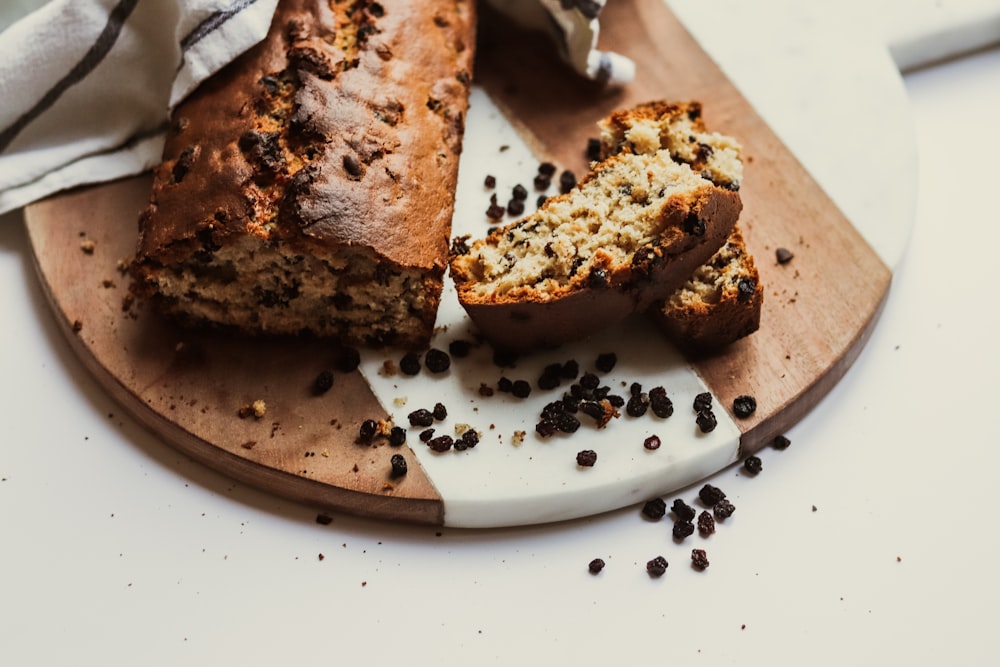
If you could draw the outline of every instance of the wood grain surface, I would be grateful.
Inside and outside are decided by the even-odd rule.
[[[362,420],[388,417],[359,372],[335,372],[341,351],[329,342],[303,339],[251,340],[223,333],[180,329],[128,300],[128,279],[119,268],[134,254],[138,213],[147,203],[152,177],[143,176],[67,193],[26,209],[26,223],[43,287],[72,348],[105,389],[128,409],[139,421],[196,460],[258,488],[316,506],[371,517],[437,524],[444,520],[441,499],[407,447],[357,444],[358,426]],[[311,391],[318,374],[334,369],[334,387],[318,397]],[[408,460],[408,473],[402,478],[392,478],[390,457],[399,452]],[[265,404],[263,416],[240,416],[241,411],[260,399]]]
[[[360,446],[356,441],[358,422],[387,416],[359,373],[337,373],[332,391],[317,397],[309,391],[318,372],[336,366],[338,350],[328,343],[306,340],[242,340],[215,333],[182,330],[165,323],[127,300],[127,278],[118,267],[134,253],[137,214],[148,196],[149,178],[144,176],[63,194],[27,208],[26,221],[41,281],[72,348],[105,389],[145,425],[195,459],[266,491],[323,508],[391,520],[437,524],[444,522],[443,501],[408,448]],[[602,89],[551,63],[552,49],[544,40],[512,39],[498,18],[485,16],[475,77],[541,158],[582,173],[586,166],[584,148],[597,120],[614,109],[650,99],[701,100],[708,127],[735,136],[743,143],[747,156],[741,224],[766,286],[761,331],[720,353],[690,361],[726,408],[738,394],[754,394],[759,408],[750,419],[739,420],[743,453],[757,450],[799,420],[839,380],[860,351],[875,322],[889,288],[891,272],[818,185],[660,0],[622,0],[609,4],[602,18],[602,46],[631,56],[638,64],[637,81],[621,89]],[[405,454],[411,470],[403,479],[391,478],[389,459],[396,452]],[[267,405],[263,417],[239,417],[239,409],[259,399]],[[778,246],[794,251],[794,260],[780,266],[774,258]]]

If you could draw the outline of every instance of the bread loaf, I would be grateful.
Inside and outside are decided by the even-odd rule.
[[[643,132],[623,130],[618,149],[596,164],[571,192],[547,199],[534,213],[491,232],[484,240],[458,242],[450,264],[460,304],[494,346],[513,351],[547,347],[582,338],[665,299],[720,248],[737,221],[741,207],[738,191],[742,168],[737,144],[724,137],[714,137],[718,151],[705,150],[689,131],[701,109],[696,105],[686,108],[670,106],[670,115],[649,108],[650,122],[640,125]],[[612,116],[608,131],[613,133],[620,127]],[[684,154],[674,144],[675,139],[684,144]]]
[[[470,87],[474,44],[475,3],[471,0],[381,1],[280,0],[267,39],[211,79],[175,110],[162,164],[156,169],[150,203],[140,217],[140,236],[133,270],[136,293],[154,299],[165,312],[191,322],[226,326],[252,334],[316,334],[355,344],[385,344],[413,348],[426,346],[433,330],[447,259],[456,181]]]

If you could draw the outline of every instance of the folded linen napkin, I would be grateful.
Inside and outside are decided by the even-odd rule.
[[[0,32],[0,182],[0,214],[66,188],[111,180],[143,171],[159,162],[169,109],[206,78],[266,35],[277,0],[51,0]]]
[[[0,215],[67,188],[107,181],[139,173],[159,163],[170,110],[202,81],[266,36],[277,0],[19,0],[4,11],[30,12],[0,32],[0,188]],[[631,78],[631,60],[595,51],[599,12],[606,0],[490,0],[520,18],[544,16],[543,24],[560,45],[563,58],[586,77],[621,83]]]

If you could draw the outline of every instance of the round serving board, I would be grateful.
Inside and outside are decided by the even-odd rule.
[[[735,0],[713,4],[714,17],[693,1],[618,0],[602,14],[602,48],[627,54],[637,62],[637,80],[625,88],[606,91],[581,81],[557,64],[544,41],[506,39],[498,18],[485,15],[456,203],[454,234],[482,235],[488,230],[486,175],[494,175],[500,204],[518,182],[529,188],[541,159],[583,173],[585,140],[594,134],[594,122],[616,108],[655,98],[701,100],[709,127],[739,138],[747,156],[741,225],[766,287],[760,331],[714,356],[687,359],[642,319],[631,320],[584,342],[525,357],[501,368],[464,316],[447,281],[433,346],[446,351],[456,341],[468,343],[468,355],[452,355],[448,371],[402,375],[399,352],[364,350],[358,371],[338,371],[343,351],[328,342],[300,339],[249,340],[214,332],[181,329],[130,301],[122,268],[134,250],[137,214],[148,197],[149,175],[62,194],[27,208],[26,221],[41,281],[74,351],[95,376],[136,418],[190,456],[249,484],[320,508],[385,519],[466,527],[509,526],[567,519],[607,511],[694,483],[766,445],[806,414],[839,379],[857,356],[877,319],[914,214],[916,172],[905,98],[896,72],[881,45],[840,42],[837,26],[817,26],[809,8],[793,4],[748,10]],[[586,418],[576,434],[542,438],[533,429],[543,405],[568,391],[572,380],[545,391],[535,383],[544,365],[571,361],[626,399],[632,384],[665,388],[675,407],[671,417],[619,415],[601,429]],[[356,441],[362,419],[389,419],[406,427],[409,412],[441,403],[448,415],[434,424],[436,435],[453,435],[471,427],[481,435],[476,448],[433,452],[410,427],[406,445]],[[712,393],[719,426],[708,434],[697,428],[691,402],[701,392]],[[743,393],[756,397],[757,411],[743,420],[732,416],[733,399]],[[527,398],[500,390],[501,378],[531,385]],[[322,395],[312,391],[317,375],[333,370],[334,386]],[[398,453],[409,463],[406,476],[392,476],[391,458]],[[577,465],[578,451],[596,452],[592,468]],[[614,368],[598,370],[597,357],[614,352]],[[776,248],[792,249],[794,260],[778,265]],[[747,25],[769,26],[768,35],[745,35]],[[651,435],[662,444],[655,450],[643,446]]]

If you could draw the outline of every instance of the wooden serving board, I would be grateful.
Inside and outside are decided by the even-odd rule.
[[[137,214],[147,200],[150,178],[144,176],[67,193],[27,208],[26,221],[42,283],[73,350],[103,386],[141,422],[193,458],[251,485],[319,508],[391,520],[472,527],[514,525],[565,519],[613,509],[691,484],[757,450],[791,427],[833,387],[857,356],[876,321],[891,281],[891,270],[672,13],[660,0],[626,0],[610,3],[602,17],[602,46],[631,56],[638,64],[637,81],[621,89],[602,90],[557,67],[546,42],[504,39],[484,28],[456,213],[456,232],[485,234],[488,193],[481,185],[487,173],[500,174],[502,187],[530,181],[539,160],[548,159],[581,173],[585,170],[584,148],[597,120],[613,109],[655,98],[702,100],[708,126],[739,138],[748,156],[741,223],[767,289],[760,331],[719,354],[686,360],[643,322],[636,321],[542,358],[528,358],[512,369],[497,369],[486,349],[475,348],[469,360],[455,360],[449,373],[405,378],[393,372],[394,352],[366,351],[360,372],[336,372],[333,389],[319,397],[310,390],[319,371],[337,368],[340,349],[314,340],[245,340],[218,333],[180,329],[127,300],[127,277],[118,269],[134,251]],[[533,379],[543,364],[573,358],[587,371],[598,352],[616,351],[620,364],[603,379],[622,395],[632,381],[665,386],[676,404],[675,416],[662,420],[621,417],[604,429],[584,428],[572,437],[542,440],[532,433],[540,406],[553,397],[536,390],[528,400],[479,390],[495,386],[500,375]],[[391,418],[403,424],[409,411],[444,401],[450,413],[440,432],[468,423],[484,436],[476,449],[435,455],[411,433],[404,447],[358,445],[356,438],[361,418]],[[458,305],[446,293],[434,346],[475,338]],[[690,401],[702,389],[713,393],[720,426],[707,436],[695,430]],[[758,410],[748,419],[734,419],[731,401],[741,393],[755,396]],[[583,470],[574,464],[577,451],[589,448],[599,452],[599,464]],[[390,457],[399,452],[409,461],[405,477],[391,477]],[[262,416],[239,416],[240,409],[259,399],[267,406]],[[782,266],[774,260],[776,247],[792,248],[795,260]],[[659,436],[664,444],[653,452],[641,446],[648,435]]]

